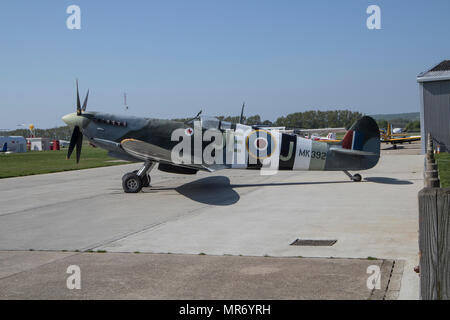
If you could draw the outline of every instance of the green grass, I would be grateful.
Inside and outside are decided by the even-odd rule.
[[[438,165],[439,174],[441,185],[441,187],[445,188],[450,187],[450,153],[441,153],[435,155],[436,160]]]
[[[98,148],[94,148],[85,143],[82,149],[80,161],[77,165],[75,151],[74,151],[70,160],[66,160],[67,148],[62,149],[59,151],[33,151],[22,153],[0,154],[0,179],[3,178],[32,175],[39,174],[75,170],[123,164],[127,162],[109,162],[115,159],[108,156],[105,150]]]

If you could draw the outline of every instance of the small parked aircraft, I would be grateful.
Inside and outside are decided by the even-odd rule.
[[[399,128],[392,129],[392,124],[388,123],[387,126],[387,130],[385,131],[380,131],[381,138],[381,142],[389,144],[389,143],[392,144],[394,149],[396,149],[397,148],[397,144],[408,143],[421,140],[421,136],[409,136],[399,132]]]
[[[201,111],[197,116],[186,122],[147,118],[86,111],[89,89],[81,106],[77,83],[77,102],[76,113],[67,114],[62,118],[65,123],[74,127],[67,154],[69,159],[75,148],[77,164],[80,158],[84,135],[94,145],[107,150],[111,156],[121,159],[145,163],[139,170],[125,174],[122,179],[123,190],[128,193],[137,193],[144,187],[149,186],[151,180],[148,173],[157,165],[160,171],[183,174],[195,174],[200,170],[210,172],[222,169],[257,169],[273,172],[277,170],[308,170],[343,171],[352,181],[361,181],[361,175],[348,173],[352,171],[370,169],[376,165],[380,156],[380,140],[379,129],[376,123],[371,117],[365,116],[353,124],[340,144],[334,145],[303,138],[298,135],[256,126],[229,123],[216,118],[200,116]],[[214,161],[207,159],[206,154],[212,155]]]
[[[336,134],[335,132],[329,132],[327,136],[325,137],[323,137],[319,135],[311,135],[311,139],[317,141],[325,142],[330,143],[340,143],[342,140],[337,139]]]

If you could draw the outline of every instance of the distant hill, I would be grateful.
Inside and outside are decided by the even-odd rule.
[[[410,112],[412,113],[407,113],[389,114],[385,114],[369,115],[372,117],[376,120],[382,120],[391,121],[397,119],[402,119],[410,121],[413,121],[420,120],[420,112]]]

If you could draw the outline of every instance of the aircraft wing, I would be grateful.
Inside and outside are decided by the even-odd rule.
[[[294,128],[294,131],[300,133],[304,133],[308,134],[315,133],[325,133],[332,132],[339,133],[343,133],[347,132],[347,129],[342,127],[343,128],[324,128],[308,129]]]
[[[408,142],[417,141],[421,140],[421,136],[409,136],[411,137],[397,138],[389,138],[381,140],[379,141],[386,143],[401,143]]]
[[[123,139],[120,144],[123,149],[129,154],[134,157],[140,159],[144,161],[148,160],[157,162],[161,162],[175,165],[176,166],[191,168],[212,172],[216,170],[202,165],[188,165],[174,164],[171,157],[171,150],[166,149],[150,143],[135,139]]]
[[[165,149],[155,145],[142,141],[134,139],[123,139],[120,144],[121,146],[126,152],[135,157],[142,160],[151,160],[159,162],[160,161],[171,162],[171,154],[170,150]]]
[[[316,141],[330,143],[337,143],[342,142],[342,140],[334,139],[318,139],[314,141]]]

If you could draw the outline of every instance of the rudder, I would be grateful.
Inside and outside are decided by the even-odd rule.
[[[375,120],[369,116],[365,116],[353,124],[344,137],[342,144],[342,148],[370,152],[374,154],[373,156],[365,156],[361,161],[361,169],[369,169],[375,166],[378,162],[380,155],[380,133],[379,128]]]
[[[378,154],[380,153],[380,137],[379,128],[377,124],[374,119],[368,116],[365,116],[353,124],[344,137],[342,143],[342,147],[346,149],[358,150],[370,152]]]

